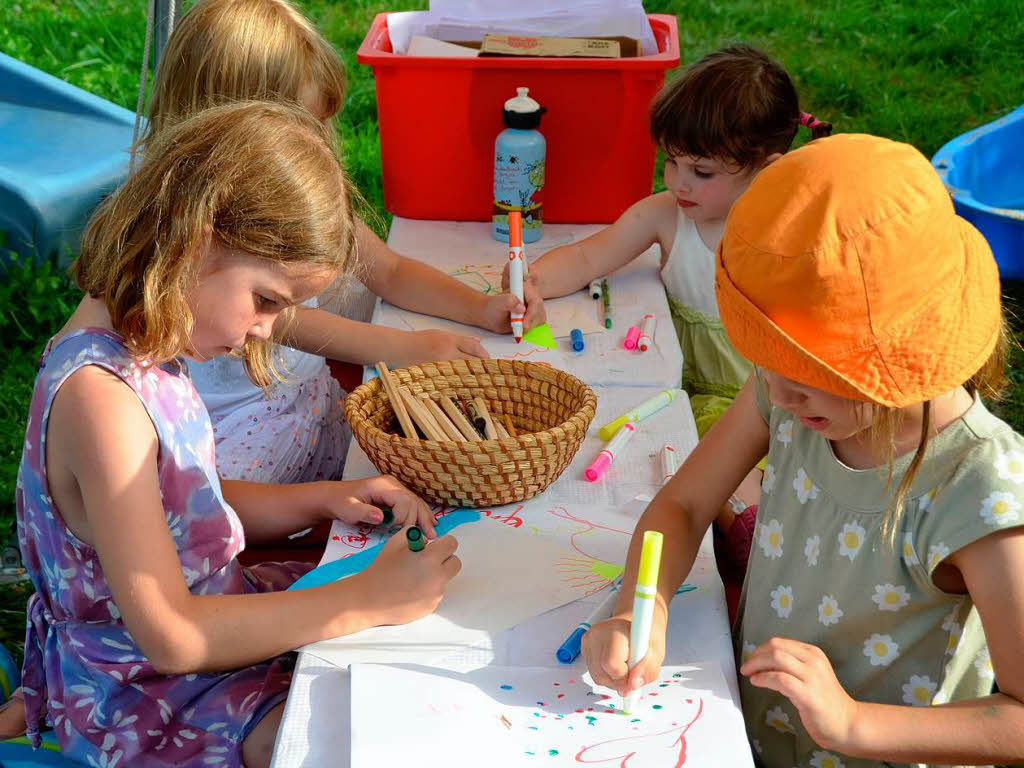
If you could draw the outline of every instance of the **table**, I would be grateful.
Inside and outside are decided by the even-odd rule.
[[[597,484],[582,480],[583,468],[597,455],[603,442],[597,436],[598,427],[662,388],[678,385],[682,359],[668,317],[667,301],[656,273],[657,263],[649,254],[616,276],[616,283],[635,291],[664,324],[657,357],[627,352],[619,344],[602,346],[612,363],[597,383],[580,374],[581,358],[564,354],[562,367],[588,381],[598,396],[598,413],[579,452],[564,473],[542,494],[526,502],[484,510],[492,517],[529,533],[562,542],[578,553],[581,578],[595,578],[595,586],[623,563],[631,529],[660,482],[659,449],[668,441],[684,456],[697,444],[696,429],[686,396],[644,423],[624,454]],[[349,716],[351,709],[348,671],[307,652],[300,653],[272,763],[275,768],[349,765],[350,743]],[[698,590],[677,596],[672,606],[666,664],[698,660],[720,662],[735,703],[740,704],[723,586],[716,570],[710,533],[705,537],[688,580]],[[464,670],[487,665],[555,666],[554,651],[573,627],[590,613],[597,595],[540,615],[493,638],[490,646],[430,662],[441,668]],[[483,223],[413,222],[396,218],[388,244],[403,254],[427,260],[438,266],[465,263],[470,254],[503,252]],[[353,530],[339,523],[333,529],[324,559],[331,559],[372,545],[377,535]],[[345,467],[345,478],[357,478],[377,473],[363,452],[353,441]],[[586,236],[597,227],[545,226],[545,236],[557,245],[568,237]],[[402,328],[406,312],[378,303],[373,320]],[[507,340],[484,332],[484,343],[493,354]],[[447,321],[432,319],[432,327],[445,327]],[[579,658],[574,665],[582,673],[584,666]],[[620,376],[617,368],[634,375]]]

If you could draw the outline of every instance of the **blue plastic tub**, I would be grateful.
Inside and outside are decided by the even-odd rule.
[[[940,149],[931,160],[952,197],[957,213],[972,223],[984,235],[993,251],[1002,277],[1010,279],[1024,279],[1024,105],[1001,118],[955,138]]]
[[[63,262],[69,253],[77,253],[83,225],[98,201],[126,177],[135,114],[0,53],[0,229],[8,234],[4,247],[23,256],[45,258],[57,254]],[[5,255],[0,247],[0,263]]]

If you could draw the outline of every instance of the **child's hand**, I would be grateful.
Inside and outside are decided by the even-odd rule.
[[[425,362],[460,359],[488,359],[489,355],[477,337],[457,335],[439,330],[411,331],[406,360],[393,360],[392,363],[397,367]]]
[[[829,750],[844,751],[850,740],[858,710],[858,702],[849,696],[837,679],[831,662],[819,647],[791,639],[774,637],[756,648],[740,668],[740,673],[746,675],[752,685],[777,691],[788,698],[798,711],[805,729],[818,745]]]
[[[502,276],[502,289],[504,293],[490,297],[486,309],[486,327],[498,333],[511,333],[511,328],[509,314],[514,308],[518,311],[524,311],[524,305],[509,293],[509,268],[506,263]],[[524,277],[524,298],[525,304],[524,329],[527,330],[546,322],[546,311],[534,275],[530,274]]]
[[[597,624],[584,634],[582,640],[582,653],[595,684],[614,689],[622,696],[626,696],[629,692],[657,679],[664,658],[665,638],[665,623],[656,610],[647,654],[632,670],[628,670],[629,644],[631,621],[625,617],[615,617]]]
[[[408,548],[405,527],[388,540],[374,561],[361,575],[370,580],[384,604],[380,608],[379,622],[385,624],[400,624],[413,621],[434,611],[441,600],[448,583],[461,570],[461,562],[455,554],[458,544],[453,536],[447,535],[428,543],[422,551],[414,552]]]
[[[362,522],[377,524],[383,522],[383,508],[391,508],[395,523],[403,526],[417,524],[430,539],[436,536],[433,513],[426,503],[390,475],[380,475],[359,480],[327,483],[328,489],[327,511],[329,519],[338,519],[350,524]]]

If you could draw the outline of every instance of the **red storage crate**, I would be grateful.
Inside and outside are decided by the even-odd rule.
[[[387,27],[387,13],[377,14],[358,52],[358,62],[371,66],[375,77],[385,207],[394,214],[417,219],[490,221],[492,212],[494,140],[502,129],[502,104],[516,94],[516,86],[530,87],[530,96],[547,109],[539,127],[547,142],[544,196],[545,222],[595,223],[612,222],[631,204],[650,193],[656,151],[649,134],[648,108],[663,82],[665,71],[678,65],[680,58],[676,17],[652,14],[649,19],[659,50],[658,54],[627,59],[409,57],[393,53]]]

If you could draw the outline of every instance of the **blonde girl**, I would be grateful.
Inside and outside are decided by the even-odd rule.
[[[1005,352],[996,264],[982,235],[955,214],[948,195],[927,160],[910,146],[860,134],[818,140],[774,162],[733,207],[717,255],[716,291],[723,322],[734,346],[760,369],[644,514],[631,546],[623,595],[631,594],[643,529],[661,529],[666,537],[652,650],[634,669],[626,670],[629,623],[628,600],[585,637],[584,654],[595,679],[625,691],[654,679],[666,651],[665,619],[672,593],[688,572],[703,534],[731,489],[767,451],[761,505],[735,633],[743,710],[753,750],[767,768],[855,768],[912,763],[952,765],[1019,762],[1024,753],[1024,667],[1018,661],[1024,631],[1024,440],[987,410],[979,396],[999,389]]]
[[[410,332],[358,323],[315,308],[318,299],[311,297],[310,306],[300,309],[280,337],[289,347],[274,352],[285,379],[268,396],[248,379],[239,360],[228,356],[193,368],[194,381],[213,419],[219,471],[226,477],[272,482],[292,482],[341,476],[347,445],[347,429],[343,417],[341,388],[330,374],[324,358],[363,364],[384,360],[393,366],[445,359],[488,356],[477,339],[434,330]],[[178,24],[161,59],[150,104],[146,144],[167,125],[208,105],[238,99],[300,101],[319,119],[329,125],[342,106],[345,82],[336,53],[314,26],[288,0],[199,0]],[[509,295],[485,296],[436,269],[393,252],[358,218],[355,225],[361,267],[356,273],[372,291],[394,305],[503,333],[510,332],[509,313],[519,303]]]
[[[31,404],[16,499],[19,542],[36,591],[30,602],[23,679],[29,734],[36,743],[44,714],[66,756],[90,765],[170,766],[180,765],[267,766],[290,679],[292,648],[378,624],[404,623],[432,611],[459,565],[452,538],[433,540],[422,558],[390,543],[366,573],[329,586],[293,593],[283,591],[308,565],[278,562],[244,569],[235,558],[247,542],[284,536],[322,520],[381,522],[386,505],[401,523],[417,522],[433,534],[428,506],[390,477],[278,486],[218,479],[210,420],[187,374],[190,362],[241,350],[255,381],[271,380],[266,351],[276,320],[336,278],[349,265],[356,234],[346,180],[336,157],[331,133],[299,107],[241,102],[200,112],[156,136],[134,175],[93,214],[73,273],[86,296],[43,354]]]

